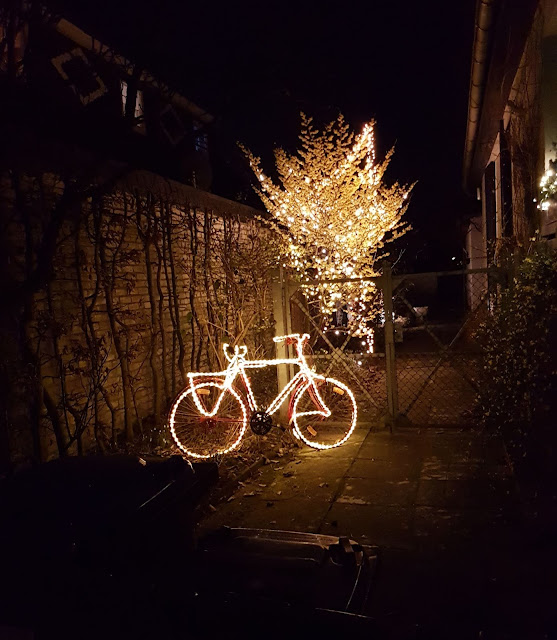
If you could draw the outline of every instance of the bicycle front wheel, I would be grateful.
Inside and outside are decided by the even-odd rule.
[[[215,382],[205,382],[183,391],[175,401],[169,415],[169,425],[172,436],[178,447],[189,457],[200,459],[206,459],[227,453],[238,447],[245,432],[247,424],[247,412],[244,403],[238,393],[232,388],[226,390],[222,396],[223,385]]]
[[[317,392],[310,386],[298,393],[294,403],[293,412],[294,428],[298,436],[309,446],[319,449],[327,449],[338,446],[347,441],[356,426],[357,408],[354,396],[350,389],[342,383],[334,379],[315,376],[314,381]]]

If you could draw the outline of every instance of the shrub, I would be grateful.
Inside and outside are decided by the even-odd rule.
[[[535,242],[515,269],[514,276],[507,287],[500,291],[499,300],[493,312],[479,328],[479,336],[484,352],[476,409],[480,422],[487,428],[501,432],[509,444],[521,447],[525,456],[529,437],[534,430],[544,431],[550,424],[549,417],[553,406],[557,405],[551,393],[555,388],[556,366],[552,356],[555,350],[555,322],[557,307],[557,253],[545,244]]]

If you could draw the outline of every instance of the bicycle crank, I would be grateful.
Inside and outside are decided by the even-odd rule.
[[[250,422],[250,426],[252,431],[257,435],[261,436],[266,435],[270,431],[273,426],[272,418],[269,414],[263,411],[256,411],[251,415]]]

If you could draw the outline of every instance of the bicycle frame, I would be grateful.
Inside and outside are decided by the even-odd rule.
[[[296,358],[280,358],[269,360],[246,360],[247,347],[241,346],[229,351],[229,345],[223,345],[224,354],[229,364],[224,371],[205,373],[188,373],[189,387],[182,391],[174,403],[169,415],[169,425],[173,438],[181,450],[189,456],[204,459],[230,452],[240,444],[248,423],[249,413],[257,412],[258,408],[247,370],[270,366],[295,364],[300,370],[278,393],[265,412],[269,415],[274,414],[283,404],[287,397],[291,398],[288,417],[293,429],[294,435],[315,449],[329,449],[343,444],[350,436],[356,426],[357,416],[357,407],[354,395],[350,389],[340,381],[318,374],[308,366],[303,350],[304,343],[309,339],[309,335],[292,334],[274,338],[275,343],[285,340],[296,343]],[[190,395],[200,416],[211,419],[217,415],[226,394],[230,394],[239,405],[241,416],[238,416],[238,406],[233,409],[236,413],[233,420],[238,426],[234,435],[235,441],[213,452],[196,452],[182,443],[175,430],[176,413],[183,400]],[[333,402],[330,409],[322,398],[329,397],[321,392],[322,384],[327,393],[336,393],[347,397],[349,417],[340,421],[343,426],[342,436],[331,443],[312,440],[306,436],[298,421],[299,418],[310,416],[311,423],[317,417],[328,419],[338,410],[338,403]],[[212,387],[217,393],[213,407],[206,408],[201,399],[203,395],[212,395],[208,387]],[[245,386],[245,394],[238,391],[235,387],[235,382],[239,375]],[[313,405],[309,405],[310,411],[303,410],[308,406],[303,396],[308,392]],[[308,432],[313,436],[318,435],[311,424],[305,423]],[[297,407],[302,400],[302,411]],[[217,416],[216,424],[222,419]]]
[[[217,413],[226,391],[232,389],[236,378],[240,376],[245,387],[248,404],[251,411],[257,411],[258,407],[246,369],[253,368],[262,368],[284,364],[293,364],[299,366],[299,371],[277,395],[265,412],[272,416],[278,410],[289,395],[301,386],[305,390],[312,387],[313,394],[317,407],[315,411],[306,412],[306,415],[321,415],[327,418],[332,414],[321,397],[314,382],[316,375],[307,364],[303,351],[303,346],[309,335],[292,334],[273,338],[276,343],[285,340],[296,340],[297,358],[291,358],[249,361],[245,359],[248,348],[235,346],[233,356],[228,355],[229,344],[223,344],[223,350],[229,364],[226,370],[218,372],[204,373],[188,373],[193,398],[198,410],[206,417],[212,417]],[[212,409],[208,412],[199,398],[196,385],[194,381],[200,378],[205,378],[207,382],[198,381],[206,386],[213,386],[222,389]]]

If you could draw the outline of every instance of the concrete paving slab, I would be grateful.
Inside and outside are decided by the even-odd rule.
[[[401,463],[395,460],[381,460],[363,459],[357,458],[350,467],[347,473],[347,477],[360,478],[369,478],[382,479],[387,481],[402,480],[416,480],[420,474],[420,467],[419,462],[409,463]]]
[[[304,448],[297,452],[297,459],[264,466],[258,476],[238,489],[232,502],[223,504],[205,522],[205,526],[214,527],[222,524],[296,530],[350,536],[363,543],[380,545],[380,560],[377,591],[373,594],[374,614],[385,619],[436,624],[442,609],[444,619],[450,622],[447,632],[435,637],[477,637],[478,626],[494,611],[504,616],[504,603],[515,595],[514,607],[520,611],[520,590],[524,591],[525,569],[532,554],[524,549],[514,481],[504,460],[504,451],[499,443],[474,432],[462,433],[431,429],[392,435],[385,432],[358,433],[354,440],[339,448],[324,452]],[[542,596],[545,592],[545,549],[540,555],[541,568],[531,576]],[[468,622],[477,635],[455,635],[455,620],[460,631]],[[389,566],[389,559],[398,550],[404,554]],[[487,592],[490,585],[499,599],[499,604]],[[548,599],[540,611],[549,611],[550,604]],[[503,588],[496,586],[506,580]]]
[[[439,455],[430,455],[422,459],[421,476],[422,479],[446,480],[447,478],[449,467],[449,457],[444,458]]]
[[[447,506],[447,481],[444,479],[427,479],[421,478],[419,484],[416,497],[415,504],[421,506],[428,506],[440,508]]]
[[[401,506],[407,507],[412,505],[415,501],[418,483],[407,479],[395,480],[390,480],[371,478],[347,478],[336,501],[340,503],[362,505]]]
[[[308,447],[301,449],[299,454],[301,458],[318,456],[324,459],[336,458],[341,459],[347,459],[352,460],[357,454],[362,445],[361,441],[349,439],[347,442],[340,446],[325,450],[316,450],[308,446]]]
[[[235,526],[291,530],[298,531],[317,532],[329,508],[329,501],[310,500],[299,498],[293,498],[286,500],[267,500],[259,496],[239,498],[219,508],[217,512],[206,518],[203,522],[203,529],[217,528],[221,526]]]
[[[296,461],[284,467],[284,472],[292,471],[297,474],[307,477],[312,477],[328,479],[341,477],[345,474],[352,464],[352,460],[343,457],[323,456],[318,454],[311,456],[306,456],[299,458],[300,462]]]
[[[373,544],[390,547],[392,546],[406,548],[411,547],[414,543],[411,531],[412,513],[410,509],[398,507],[373,506],[344,504],[337,502],[331,507],[321,528],[321,533],[332,535],[348,535],[365,544]]]
[[[333,459],[323,460],[318,457],[312,458],[307,458],[290,461],[279,464],[264,465],[256,476],[244,481],[237,492],[239,498],[248,493],[254,493],[258,496],[265,499],[283,500],[295,497],[307,499],[318,499],[331,501],[336,493],[341,480],[352,461],[343,459]]]
[[[437,479],[425,479],[421,477],[419,484],[416,501],[417,505],[454,508],[490,509],[494,507],[512,509],[518,505],[518,498],[513,480],[506,478],[464,478],[443,480]]]
[[[490,464],[506,466],[508,462],[503,443],[499,437],[478,435],[474,438],[470,438],[467,442],[462,444],[454,454],[465,455],[471,458],[478,458],[491,461]]]
[[[398,459],[401,461],[410,461],[416,458],[419,454],[420,446],[412,447],[406,438],[400,439],[395,436],[387,436],[383,434],[378,434],[370,433],[363,443],[362,447],[358,453],[359,458],[383,460]]]
[[[363,426],[357,426],[354,430],[349,439],[349,442],[363,442],[368,436],[370,432],[371,427],[369,425]]]
[[[445,431],[439,432],[429,432],[421,433],[422,441],[422,450],[426,456],[435,456],[444,460],[449,459],[454,452],[462,451],[468,446],[470,435],[466,434],[464,435],[458,432],[449,432]]]
[[[261,481],[254,485],[246,485],[246,489],[253,489],[258,493],[262,499],[283,501],[292,498],[299,498],[308,500],[312,500],[316,499],[322,502],[331,502],[337,493],[342,481],[342,476],[336,477],[308,475],[301,474],[286,478],[282,476],[276,478],[270,483],[263,487]]]
[[[514,484],[510,479],[492,479],[488,480],[473,478],[462,478],[457,480],[448,480],[446,488],[446,505],[455,508],[492,508],[497,506],[504,507],[508,507],[517,502]]]
[[[473,458],[464,459],[457,457],[453,457],[450,462],[447,474],[448,479],[474,478],[488,480],[491,478],[507,478],[512,476],[512,471],[509,466],[493,464],[489,461],[485,459]]]
[[[496,527],[503,527],[506,522],[504,510],[499,508],[487,509],[459,509],[439,508],[431,506],[417,506],[415,510],[414,527],[414,532],[417,538],[426,539],[432,544],[439,544],[446,548],[466,541],[475,545],[480,545],[482,541],[491,536]]]

